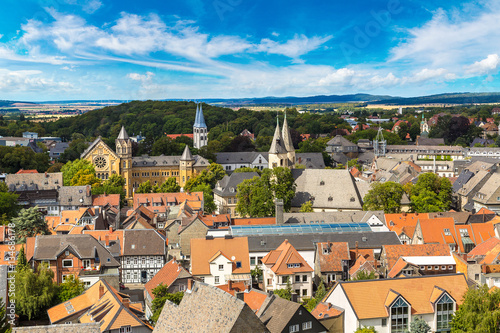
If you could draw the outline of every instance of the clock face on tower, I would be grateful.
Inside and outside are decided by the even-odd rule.
[[[105,168],[107,164],[107,162],[105,158],[101,156],[99,156],[94,159],[94,165],[99,169]]]

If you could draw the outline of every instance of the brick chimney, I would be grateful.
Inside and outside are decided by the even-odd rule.
[[[228,289],[230,292],[233,288],[233,282],[230,280],[228,280]]]
[[[103,296],[105,291],[104,290],[104,286],[101,284],[99,287],[99,298],[100,300]]]
[[[356,241],[355,244],[355,260],[357,260],[359,251],[358,246],[358,241]]]
[[[109,228],[109,232],[112,233],[113,233],[113,228],[110,224]]]
[[[193,279],[191,278],[190,277],[187,281],[187,290],[191,291],[193,286]]]
[[[109,236],[107,233],[105,236],[105,246],[108,247],[109,247]]]
[[[128,298],[123,298],[122,301],[123,306],[127,308],[128,310],[130,307],[130,299]]]

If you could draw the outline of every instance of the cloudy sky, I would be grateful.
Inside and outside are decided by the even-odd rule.
[[[500,91],[498,69],[500,65],[500,3],[495,0],[474,1],[416,0],[356,0],[352,1],[302,0],[139,0],[3,0],[0,15],[0,99],[33,101],[79,99],[194,99],[363,93],[413,96],[449,92],[485,92]]]

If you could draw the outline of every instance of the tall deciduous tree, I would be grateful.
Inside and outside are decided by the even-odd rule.
[[[442,178],[432,173],[426,173],[419,176],[417,183],[413,186],[408,187],[410,194],[411,206],[413,211],[420,213],[442,211],[450,210],[452,186],[450,181],[446,178]]]
[[[279,167],[277,168],[263,170],[261,177],[255,177],[251,179],[244,180],[241,184],[238,185],[237,194],[238,201],[236,209],[240,215],[245,216],[259,217],[272,216],[275,214],[275,209],[274,198],[282,199],[284,203],[284,207],[285,211],[289,211],[291,207],[291,202],[295,194],[296,185],[290,169]]]
[[[16,305],[16,313],[27,316],[30,320],[39,316],[49,307],[52,305],[57,292],[57,285],[55,285],[53,281],[54,273],[44,264],[38,266],[36,274],[31,268],[20,270],[15,273],[15,282],[16,292],[13,298]]]
[[[63,181],[65,186],[77,186],[73,184],[78,183],[78,178],[84,176],[93,174],[95,178],[95,169],[91,162],[87,160],[80,159],[76,159],[76,160],[68,162],[60,169],[63,174]]]
[[[177,182],[175,178],[176,177],[169,177],[159,188],[159,192],[162,193],[175,193],[180,191],[180,186]]]
[[[13,193],[8,192],[7,184],[0,182],[0,224],[7,224],[11,219],[17,215],[21,207],[18,204],[18,195]]]
[[[363,200],[364,201],[363,210],[384,210],[385,213],[399,213],[401,210],[401,201],[404,191],[402,186],[398,183],[388,181],[390,182],[378,183],[372,183],[371,188],[365,196]]]
[[[61,285],[60,283],[57,294],[57,297],[61,303],[71,299],[82,294],[85,290],[83,282],[77,278],[76,279],[73,275],[69,275]]]
[[[153,190],[153,188],[149,180],[148,180],[145,182],[141,183],[135,192],[136,193],[151,193]]]
[[[16,234],[16,238],[18,243],[25,243],[27,237],[33,237],[37,235],[43,235],[50,234],[47,225],[44,219],[42,213],[40,213],[37,206],[25,209],[21,209],[19,213],[18,217],[12,219],[12,221],[15,225],[14,229]]]
[[[313,206],[311,201],[307,201],[302,204],[300,209],[299,212],[306,212],[304,213],[310,212],[314,212]]]
[[[496,333],[500,324],[500,289],[490,290],[486,284],[477,289],[470,288],[464,295],[463,302],[455,313],[451,323],[452,332],[457,333],[473,332],[476,333]]]

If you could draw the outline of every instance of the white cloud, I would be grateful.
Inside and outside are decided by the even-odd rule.
[[[99,0],[64,0],[67,4],[80,6],[87,13],[92,14],[102,7],[103,3]]]
[[[490,74],[496,71],[500,64],[500,58],[498,54],[489,54],[488,57],[480,61],[478,61],[471,65],[466,67],[466,73],[473,75],[483,75]]]
[[[151,72],[146,72],[145,76],[137,73],[130,73],[126,76],[132,80],[144,82],[151,81],[155,74]]]
[[[417,83],[426,82],[431,80],[433,81],[437,81],[452,80],[457,78],[455,74],[451,73],[446,69],[443,68],[433,69],[424,68],[410,77],[405,79],[409,82]]]
[[[482,1],[486,8],[478,7],[477,3],[472,10],[470,5],[465,11],[455,10],[447,12],[442,9],[435,11],[431,20],[421,26],[407,30],[409,37],[399,45],[391,50],[391,61],[406,61],[431,67],[460,68],[465,64],[469,63],[488,54],[498,53],[498,45],[500,41],[500,30],[497,25],[500,20],[500,5],[491,0]]]
[[[52,79],[41,76],[42,72],[38,70],[24,70],[12,71],[4,68],[0,68],[0,90],[7,92],[32,91],[40,91],[38,92],[58,90],[59,91],[68,91],[74,88],[69,82],[57,82]]]
[[[286,56],[290,58],[295,59],[316,49],[334,37],[330,35],[322,37],[313,36],[315,37],[310,38],[304,35],[295,35],[294,38],[287,41],[283,43],[278,42],[268,39],[262,39],[259,45],[256,46],[256,51],[265,52],[271,54],[277,54]]]

